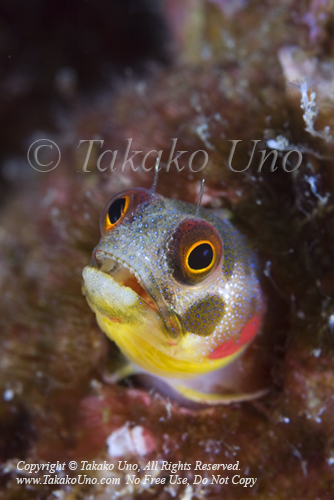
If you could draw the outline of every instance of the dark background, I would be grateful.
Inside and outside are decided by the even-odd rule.
[[[169,30],[163,14],[163,2],[155,0],[101,0],[97,1],[77,0],[33,0],[27,3],[17,0],[9,1],[0,0],[0,149],[1,187],[0,195],[4,195],[10,187],[12,173],[8,159],[15,155],[25,155],[27,137],[35,130],[57,130],[55,115],[70,109],[74,98],[82,96],[86,98],[100,90],[122,84],[122,80],[132,74],[145,75],[156,65],[166,65],[169,61]]]

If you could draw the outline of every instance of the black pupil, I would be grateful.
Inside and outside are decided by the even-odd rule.
[[[199,270],[207,268],[211,263],[213,259],[213,250],[211,246],[207,243],[203,243],[194,248],[191,252],[188,258],[188,264],[191,269],[195,270]]]
[[[125,198],[121,198],[114,201],[109,208],[108,213],[109,219],[111,224],[115,224],[121,217],[125,206],[126,200]]]

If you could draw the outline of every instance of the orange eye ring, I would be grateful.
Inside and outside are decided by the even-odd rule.
[[[185,263],[189,272],[199,275],[206,274],[212,269],[215,263],[216,259],[216,251],[214,245],[208,240],[202,240],[193,244],[189,249],[186,255]],[[205,247],[202,252],[202,257],[204,256],[205,260],[210,259],[210,263],[204,267],[199,267],[198,265],[195,267],[189,264],[189,257],[196,252],[193,251],[197,249],[199,250],[201,246]],[[212,255],[209,254],[212,252]]]
[[[142,188],[133,188],[119,193],[108,201],[101,214],[100,221],[100,229],[102,235],[118,226],[122,222],[125,217],[128,218],[135,213],[145,203],[151,202],[152,198],[152,192]]]
[[[208,222],[204,220],[195,218],[185,218],[178,226],[172,235],[168,244],[167,259],[175,280],[182,284],[191,286],[199,284],[211,275],[222,265],[223,253],[223,243],[220,235],[216,229]]]
[[[111,203],[107,209],[106,212],[103,224],[104,231],[108,231],[112,229],[122,220],[124,216],[127,212],[129,208],[130,202],[130,196],[124,196],[118,198]]]

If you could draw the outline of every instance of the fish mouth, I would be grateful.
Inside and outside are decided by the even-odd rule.
[[[135,300],[137,304],[136,314],[133,309],[133,314],[138,318],[139,308],[142,312],[144,318],[148,314],[152,321],[159,323],[161,332],[174,345],[176,339],[180,337],[182,333],[182,328],[176,313],[168,308],[168,305],[162,300],[159,301],[159,307],[147,290],[143,281],[139,274],[128,264],[119,258],[100,249],[95,249],[93,253],[90,265],[85,268],[83,272],[84,283],[83,288],[83,292],[92,308],[98,309],[100,313],[106,316],[112,321],[117,322],[122,320],[127,321],[129,318],[125,312],[126,308],[130,315],[129,302],[133,305]],[[99,290],[104,292],[99,294]]]
[[[159,314],[160,312],[156,303],[151,296],[146,290],[140,277],[134,270],[123,261],[101,250],[98,250],[93,253],[91,264],[91,266],[99,271],[112,277],[117,284],[123,287],[129,288],[135,292],[145,303],[149,309]]]
[[[138,274],[125,263],[110,255],[100,250],[98,254],[94,251],[91,263],[83,269],[83,282],[82,291],[86,298],[89,305],[96,315],[97,321],[102,330],[113,340],[117,343],[121,350],[136,364],[140,364],[138,357],[143,362],[144,357],[147,363],[152,361],[152,345],[158,352],[163,353],[171,346],[175,346],[176,342],[171,336],[162,313],[152,298],[143,286]]]

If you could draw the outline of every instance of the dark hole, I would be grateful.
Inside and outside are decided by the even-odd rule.
[[[111,224],[115,224],[121,217],[125,207],[126,199],[124,198],[120,198],[113,202],[109,208],[108,213],[109,219]]]
[[[188,258],[188,264],[191,269],[195,270],[199,270],[207,268],[211,263],[213,259],[213,251],[211,246],[207,243],[203,243],[194,248],[190,254]]]

